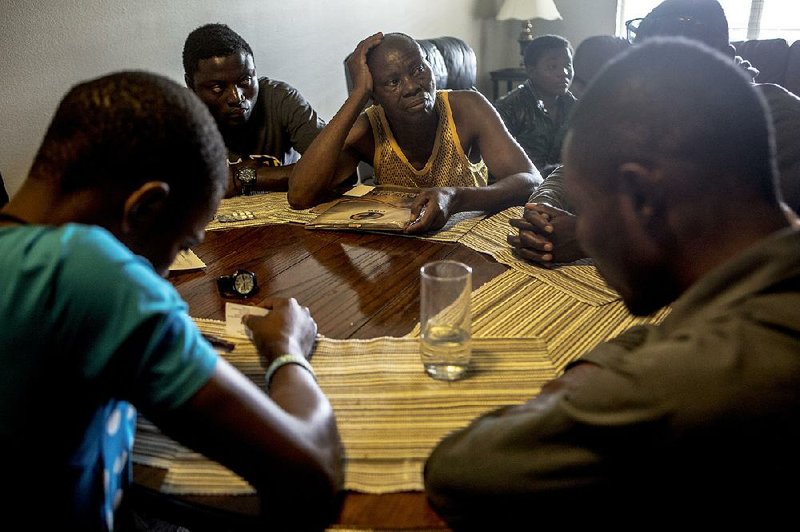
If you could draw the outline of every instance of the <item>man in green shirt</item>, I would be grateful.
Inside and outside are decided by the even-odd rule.
[[[638,326],[586,353],[531,401],[491,412],[443,439],[426,462],[425,481],[431,504],[455,529],[531,529],[557,519],[561,526],[586,523],[646,529],[686,525],[744,523],[756,517],[764,528],[794,512],[794,491],[783,486],[800,471],[800,392],[800,233],[790,227],[777,196],[773,140],[764,101],[744,74],[729,59],[694,41],[656,38],[625,53],[596,79],[575,109],[564,145],[566,193],[578,213],[576,237],[632,313],[645,316],[668,304],[673,310],[660,326]]]

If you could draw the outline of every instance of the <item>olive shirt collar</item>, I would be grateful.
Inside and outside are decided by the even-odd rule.
[[[687,289],[674,303],[669,314],[659,325],[636,325],[589,351],[566,366],[565,370],[582,362],[592,362],[600,366],[604,366],[647,344],[663,341],[681,329],[691,330],[695,323],[706,322],[716,316],[730,315],[733,309],[743,305],[750,299],[767,292],[800,292],[800,255],[797,251],[800,247],[800,231],[788,228],[767,236],[741,253],[719,265]]]
[[[794,284],[800,291],[800,231],[788,228],[778,231],[766,237],[732,258],[719,265],[687,289],[675,302],[670,313],[659,327],[666,330],[672,330],[691,320],[701,313],[707,315],[728,310],[757,294],[761,293],[788,282]]]

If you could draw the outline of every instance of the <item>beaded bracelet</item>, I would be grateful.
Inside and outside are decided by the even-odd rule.
[[[265,374],[266,388],[267,392],[269,392],[271,381],[278,369],[288,364],[296,364],[306,369],[316,381],[316,377],[314,371],[311,365],[305,357],[301,355],[289,354],[284,354],[274,359],[267,369]]]

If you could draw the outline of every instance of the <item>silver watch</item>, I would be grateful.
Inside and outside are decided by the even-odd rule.
[[[257,176],[256,169],[251,167],[236,168],[234,175],[240,185],[241,195],[250,195],[256,182]]]

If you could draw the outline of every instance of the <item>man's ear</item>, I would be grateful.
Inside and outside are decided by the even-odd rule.
[[[663,254],[672,248],[674,244],[673,230],[665,199],[667,195],[665,188],[664,175],[659,166],[655,167],[636,162],[625,162],[618,167],[618,181],[619,214],[633,243],[642,255],[661,260]]]
[[[648,227],[664,214],[664,194],[660,172],[656,169],[637,162],[627,162],[620,165],[618,169],[619,189],[626,201],[626,206],[629,210],[629,215],[644,227]]]
[[[143,184],[129,195],[125,201],[121,230],[125,233],[136,232],[150,228],[159,220],[167,207],[170,190],[169,185],[162,181],[150,181]]]

